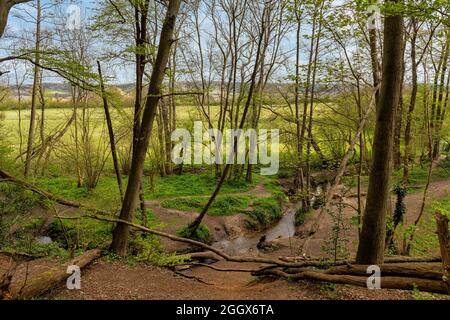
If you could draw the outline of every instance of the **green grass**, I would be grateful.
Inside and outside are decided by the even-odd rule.
[[[112,211],[117,209],[120,205],[120,198],[119,191],[115,177],[111,176],[103,176],[101,177],[97,186],[94,190],[89,191],[84,187],[78,187],[76,178],[68,176],[54,176],[50,177],[43,177],[35,179],[34,182],[37,186],[53,194],[66,199],[78,201],[87,206],[99,208]],[[128,180],[125,176],[124,183]]]
[[[182,229],[177,232],[180,237],[187,238],[201,242],[208,244],[212,242],[212,237],[211,233],[209,229],[206,225],[202,224],[200,224],[200,225],[197,229],[194,235],[193,234],[192,236],[188,225],[182,228]]]
[[[83,251],[101,247],[111,240],[111,234],[113,225],[109,223],[90,219],[82,219],[78,220],[54,220],[49,230],[48,235],[55,241],[61,244],[68,249]]]
[[[277,176],[265,176],[267,177],[263,177],[264,181],[264,186],[266,190],[272,193],[273,197],[282,200],[287,200],[286,194],[281,186]]]
[[[247,228],[254,230],[264,230],[271,226],[275,222],[279,220],[283,215],[282,209],[279,200],[272,198],[262,198],[254,201],[252,211],[247,213],[247,217],[246,224]]]
[[[429,163],[427,163],[422,166],[417,163],[410,171],[409,179],[411,187],[416,187],[420,186],[421,187],[425,185],[428,177]],[[432,176],[432,181],[437,181],[450,178],[450,160],[447,160],[440,163],[437,167],[433,169]],[[397,183],[402,182],[403,176],[403,168],[394,172],[393,180],[394,184]]]
[[[248,207],[251,197],[247,196],[235,196],[228,195],[224,196],[218,196],[209,209],[208,214],[212,216],[227,216],[236,214],[241,212]],[[201,198],[195,197],[193,198],[179,198],[167,200],[164,200],[161,204],[164,208],[180,210],[181,211],[190,211],[201,212],[208,200],[208,198]]]
[[[190,196],[203,196],[212,194],[217,184],[217,180],[214,176],[213,172],[206,172],[204,173],[192,174],[174,175],[166,177],[156,177],[155,190],[151,191],[147,188],[145,193],[146,199],[155,199],[179,197]],[[246,192],[255,187],[259,180],[259,176],[258,175],[250,185],[243,180],[227,182],[223,185],[221,192],[223,194]],[[148,179],[145,179],[146,184]]]
[[[421,221],[417,227],[414,239],[411,245],[411,251],[412,255],[428,255],[432,253],[436,253],[439,249],[439,243],[438,238],[436,234],[436,222],[434,214],[437,209],[443,213],[450,217],[450,194],[445,198],[440,201],[435,202],[427,206]]]

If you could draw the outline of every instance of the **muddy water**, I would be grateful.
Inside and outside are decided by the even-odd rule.
[[[250,237],[244,235],[234,239],[227,239],[214,243],[213,247],[220,249],[230,255],[236,255],[254,252],[258,252],[257,246],[262,236],[266,236],[266,241],[269,242],[279,239],[285,239],[294,237],[295,233],[295,215],[297,211],[301,206],[301,203],[290,203],[285,209],[283,217],[272,227],[265,231]],[[311,199],[312,205],[317,200],[319,196],[325,192],[326,186],[318,185]]]

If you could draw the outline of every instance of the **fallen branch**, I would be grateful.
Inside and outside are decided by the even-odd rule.
[[[232,268],[222,268],[216,267],[213,265],[206,264],[200,263],[186,263],[179,266],[192,266],[205,267],[216,271],[225,272],[237,272],[254,273],[263,272],[263,271],[271,269],[275,267],[276,266],[268,266],[262,267],[258,269]]]
[[[281,277],[291,280],[312,280],[340,284],[348,284],[367,288],[367,276],[365,277],[349,275],[335,275],[314,271],[306,271],[296,274],[289,274],[280,270],[268,270],[261,273],[254,274],[256,275],[261,275]],[[413,290],[417,289],[421,291],[444,294],[447,294],[447,289],[443,281],[405,277],[381,277],[381,289]]]
[[[204,251],[202,252],[198,252],[181,255],[184,257],[188,257],[192,260],[204,260],[209,259],[214,261],[218,261],[223,260],[223,257],[220,256],[212,252]]]
[[[231,256],[211,246],[198,241],[180,237],[160,231],[150,229],[137,224],[116,218],[87,214],[88,215],[76,216],[60,216],[59,218],[66,220],[72,220],[85,218],[114,223],[123,223],[140,231],[151,234],[167,238],[174,241],[186,243],[205,249],[214,253],[228,261],[235,262],[248,262],[270,264],[283,267],[315,266],[320,264],[316,262],[288,263],[279,260],[266,258],[254,257],[243,257]]]
[[[182,273],[182,272],[175,270],[171,270],[177,275],[188,279],[197,281],[206,285],[214,285],[214,284],[207,282],[203,280],[198,277],[187,275]]]

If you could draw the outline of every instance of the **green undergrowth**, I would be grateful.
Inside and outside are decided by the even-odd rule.
[[[411,243],[411,254],[414,256],[421,256],[433,254],[437,254],[439,250],[439,243],[438,238],[436,232],[436,225],[435,214],[436,210],[438,210],[450,218],[450,192],[447,197],[439,201],[434,202],[427,206],[425,210],[424,214],[419,224],[415,229],[415,233],[413,241]],[[411,227],[406,232],[408,234],[413,231]]]
[[[246,209],[249,205],[251,198],[250,196],[240,196],[227,195],[223,196],[218,196],[213,203],[209,209],[208,214],[212,216],[227,216],[237,214],[241,212]],[[178,210],[183,211],[188,211],[201,212],[207,203],[209,199],[206,197],[202,198],[196,197],[191,198],[179,198],[167,200],[162,201],[161,205],[165,208]]]
[[[253,202],[251,211],[247,212],[246,227],[252,230],[264,230],[271,226],[275,222],[279,220],[283,215],[282,207],[280,201],[272,197],[273,198],[263,198],[257,199]]]
[[[409,174],[409,184],[413,190],[418,188],[422,189],[427,181],[429,169],[429,162],[422,165],[418,164],[414,165]],[[450,160],[444,160],[439,163],[433,170],[432,175],[432,181],[438,181],[450,178]],[[402,182],[403,176],[403,168],[394,172],[393,183],[398,183]]]
[[[217,178],[215,177],[213,172],[204,172],[206,173],[191,174],[191,173],[180,175],[173,175],[165,177],[157,177],[155,180],[155,189],[153,190],[146,188],[145,193],[146,199],[159,199],[190,196],[206,196],[212,194],[217,184]],[[243,179],[229,181],[224,183],[221,190],[221,194],[229,194],[246,192],[251,190],[256,186],[259,181],[259,176],[255,176],[253,183],[248,183]]]
[[[178,231],[178,235],[181,237],[198,241],[204,243],[209,244],[212,242],[213,238],[211,233],[209,229],[206,225],[202,224],[200,224],[200,225],[197,229],[193,235],[189,225],[184,227],[180,230]]]

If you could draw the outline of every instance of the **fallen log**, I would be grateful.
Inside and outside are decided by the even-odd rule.
[[[296,274],[289,274],[280,270],[268,270],[254,274],[256,275],[262,275],[282,277],[291,280],[312,280],[340,284],[346,284],[363,287],[367,287],[367,277],[348,275],[333,275],[322,272],[314,271],[306,271]],[[447,289],[443,281],[405,277],[381,277],[381,289],[413,290],[417,289],[421,291],[442,294],[447,294]]]
[[[443,275],[441,270],[440,265],[431,263],[424,263],[420,264],[406,263],[407,264],[401,263],[403,264],[385,264],[378,266],[380,267],[382,276],[406,277],[410,277],[426,279],[437,280],[442,280]],[[341,275],[347,275],[368,276],[367,271],[369,267],[368,265],[348,265],[344,266],[333,267],[325,271],[326,274]]]
[[[76,258],[70,262],[61,266],[56,267],[46,272],[37,275],[29,279],[28,278],[24,284],[22,281],[14,281],[14,278],[9,288],[8,298],[13,300],[20,299],[30,299],[41,295],[47,292],[66,279],[71,275],[67,273],[68,266],[75,265],[81,269],[85,267],[101,256],[101,250],[95,249],[86,252],[82,255]]]
[[[442,260],[441,256],[435,255],[437,256],[425,256],[421,257],[403,256],[397,256],[387,257],[384,259],[384,263],[409,263],[407,262],[414,263],[425,262],[423,263],[441,262]]]
[[[439,256],[420,256],[416,257],[406,256],[390,256],[385,258],[384,262],[387,263],[437,263],[442,261],[442,258]],[[357,263],[353,260],[342,260],[334,262],[329,262],[325,260],[321,259],[313,258],[315,259],[309,259],[302,256],[297,257],[279,257],[280,261],[288,262],[292,263],[305,261],[310,262],[315,262],[319,265],[320,264],[326,266],[330,266],[335,265],[335,266],[351,264]]]

